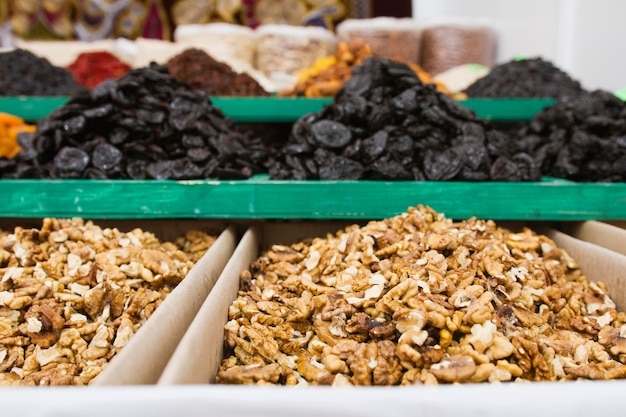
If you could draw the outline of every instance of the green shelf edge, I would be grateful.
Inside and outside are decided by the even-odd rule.
[[[578,183],[548,178],[536,183],[403,182],[353,181],[273,181],[264,176],[256,176],[248,180],[228,181],[200,180],[184,181],[84,180],[0,180],[0,193],[4,198],[0,210],[0,217],[37,218],[45,217],[128,218],[316,219],[379,219],[402,213],[409,207],[421,204],[428,205],[452,218],[463,219],[473,216],[498,220],[626,220],[626,183]]]
[[[287,122],[293,122],[305,114],[321,110],[323,106],[332,102],[332,98],[242,97],[212,97],[211,101],[229,117],[238,122],[264,122],[268,123]],[[554,104],[555,100],[551,99],[466,99],[458,102],[475,111],[478,117],[498,121],[518,121],[529,120],[538,112],[547,106]],[[24,97],[0,97],[0,112],[10,113],[29,121],[36,121],[46,116],[55,109],[67,103],[68,97]]]

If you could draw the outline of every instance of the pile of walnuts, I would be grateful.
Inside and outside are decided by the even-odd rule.
[[[621,378],[626,376],[626,314],[617,311],[603,284],[588,281],[572,258],[546,237],[526,229],[518,234],[496,226],[494,222],[472,219],[456,223],[431,209],[420,206],[393,218],[368,223],[365,227],[352,226],[335,234],[288,246],[275,245],[242,273],[239,295],[230,307],[225,339],[225,355],[216,379],[220,383],[308,385],[395,385],[511,381],[544,381]]]
[[[80,219],[56,219],[46,218],[40,230],[16,228],[13,233],[0,232],[0,385],[86,385],[102,371],[112,357],[125,346],[136,332],[212,244],[216,238],[203,232],[191,231],[174,242],[160,243],[154,234],[137,229],[124,233],[114,228],[102,228]]]

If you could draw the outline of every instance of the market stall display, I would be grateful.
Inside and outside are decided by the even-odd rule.
[[[0,141],[0,356],[0,385],[17,385],[0,390],[6,414],[56,415],[200,415],[208,413],[241,417],[298,413],[304,415],[496,415],[504,410],[534,417],[548,410],[556,416],[618,414],[625,381],[598,381],[626,378],[626,255],[626,231],[596,227],[578,220],[626,220],[625,104],[605,91],[585,92],[577,81],[540,58],[503,64],[470,89],[483,89],[478,97],[463,98],[465,87],[493,64],[495,26],[451,25],[420,35],[409,22],[363,34],[386,45],[377,55],[365,42],[345,44],[331,33],[283,27],[277,32],[210,24],[218,34],[183,33],[175,43],[151,39],[125,40],[109,50],[137,68],[74,94],[0,97],[0,110],[14,110],[39,123],[16,136],[14,118],[5,118],[12,141]],[[168,36],[165,6],[177,5],[175,20],[206,24],[217,19],[246,24],[292,20],[332,28],[341,5],[369,2],[307,1],[119,0],[69,6],[84,13],[74,30],[94,39],[105,33],[110,12],[98,20],[97,9],[133,4],[118,15],[126,23],[108,32]],[[384,53],[414,56],[416,47],[431,65],[447,66],[449,57],[468,63],[432,76],[415,63],[379,57]],[[223,234],[190,232],[178,241],[171,238],[200,224],[216,224]],[[275,85],[246,77],[259,64]],[[72,59],[81,45],[69,45],[58,61]],[[82,63],[83,75],[108,78],[102,69],[91,71]],[[292,87],[299,72],[300,78],[292,92],[275,95],[278,86]],[[37,388],[49,384],[86,385],[90,387]],[[257,45],[271,52],[255,62]],[[47,54],[56,55],[64,46],[56,41]],[[379,386],[338,391],[335,386]]]
[[[589,282],[574,259],[547,237],[526,229],[516,233],[496,225],[493,221],[472,219],[455,222],[429,208],[420,206],[393,218],[348,227],[333,234],[288,245],[273,245],[241,273],[239,296],[231,303],[224,338],[225,352],[215,383],[354,386],[358,385],[400,385],[477,382],[532,381],[561,381],[583,379],[613,379],[626,377],[625,340],[620,333],[626,314],[618,311],[603,282]]]

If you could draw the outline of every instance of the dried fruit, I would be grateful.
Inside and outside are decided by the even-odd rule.
[[[227,64],[217,61],[204,51],[194,48],[190,48],[170,59],[166,65],[171,75],[178,80],[188,85],[195,90],[204,92],[208,96],[267,96],[270,94],[264,90],[257,81],[247,74],[234,72]]]
[[[515,60],[495,66],[488,75],[478,80],[468,87],[464,92],[470,97],[521,97],[554,98],[579,95],[585,91],[579,82],[573,79],[567,74],[548,61],[538,58]]]
[[[356,40],[348,43],[340,42],[337,48],[337,52],[332,56],[318,58],[309,69],[301,71],[298,75],[298,83],[291,89],[280,92],[280,96],[334,97],[342,86],[352,75],[353,68],[362,64],[368,58],[373,56],[370,46],[362,41]],[[412,62],[405,62],[425,84],[435,84],[438,91],[456,98],[465,98],[465,94],[452,94],[445,85],[432,79],[429,74],[418,65]]]
[[[52,65],[47,59],[39,57],[28,51],[20,49],[16,49],[11,51],[0,53],[0,96],[65,96],[77,94],[84,91],[84,87],[80,86],[74,79],[69,71],[63,68]]]
[[[236,129],[232,120],[226,118],[220,110],[214,107],[203,93],[195,92],[169,75],[165,67],[154,64],[149,67],[133,70],[119,79],[106,81],[88,93],[75,96],[65,105],[38,122],[36,133],[20,139],[21,152],[14,157],[15,163],[0,169],[0,175],[5,178],[28,178],[32,177],[73,178],[191,179],[198,178],[247,178],[253,174],[266,171],[267,149],[260,139]]]
[[[573,97],[559,99],[556,104],[543,110],[517,132],[517,142],[522,149],[534,158],[544,175],[584,182],[626,182],[626,104],[609,92],[598,90]]]
[[[326,106],[318,113],[305,115],[294,124],[290,137],[270,167],[270,179],[360,179],[383,180],[451,180],[474,181],[494,180],[505,181],[536,181],[541,177],[534,161],[503,133],[496,130],[487,122],[479,120],[473,112],[450,98],[436,91],[434,85],[424,85],[410,67],[398,62],[368,58],[361,67],[355,67],[353,75],[344,85],[331,104]],[[496,168],[492,168],[492,161],[501,159]]]
[[[35,131],[35,126],[24,123],[24,120],[16,116],[0,112],[0,157],[4,157],[10,159],[14,157],[20,150],[17,140],[18,135],[25,133],[31,133]]]

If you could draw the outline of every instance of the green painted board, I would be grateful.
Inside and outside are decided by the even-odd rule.
[[[33,122],[45,117],[57,108],[62,106],[68,101],[68,97],[43,97],[21,96],[15,97],[0,97],[0,112],[6,112],[22,118],[27,121]]]
[[[295,121],[307,113],[320,111],[323,106],[332,102],[332,98],[305,98],[271,97],[211,97],[212,103],[223,111],[225,115],[230,117],[237,122],[291,122]]]
[[[0,207],[0,217],[40,218],[45,216],[100,218],[228,218],[255,219],[374,219],[385,218],[405,211],[407,207],[422,204],[429,205],[450,217],[462,219],[472,216],[502,220],[583,220],[587,219],[626,220],[626,183],[579,183],[547,178],[537,183],[463,182],[412,182],[344,181],[273,181],[264,176],[255,176],[249,180],[231,181],[198,180],[190,181],[75,180],[0,180],[0,187],[3,203]]]
[[[476,115],[481,118],[497,121],[523,121],[532,119],[535,115],[546,107],[553,105],[557,100],[548,98],[536,99],[514,98],[501,98],[497,99],[481,98],[470,98],[472,99],[459,100],[461,104],[475,111]]]
[[[293,122],[307,113],[320,111],[323,106],[332,102],[332,98],[293,98],[271,97],[212,97],[212,102],[228,116],[239,122]],[[531,119],[537,112],[554,103],[554,99],[467,99],[459,101],[465,106],[474,110],[478,117],[494,120],[505,121],[519,121]],[[0,97],[0,112],[7,112],[23,118],[29,121],[36,121],[46,116],[53,110],[66,103],[68,97]]]

